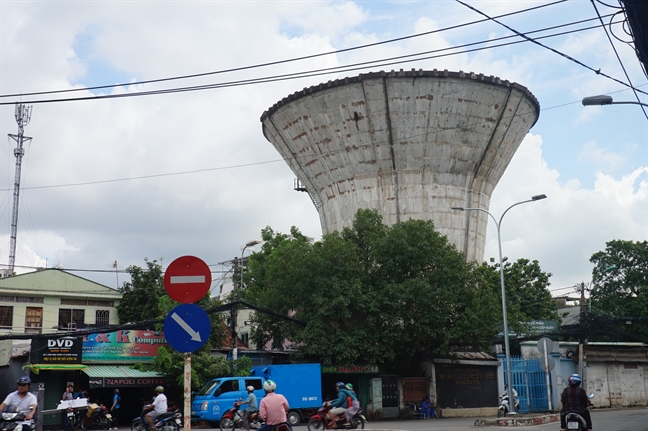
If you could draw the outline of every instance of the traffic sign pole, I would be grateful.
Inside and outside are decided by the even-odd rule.
[[[191,353],[185,353],[184,356],[184,423],[184,431],[191,431]]]

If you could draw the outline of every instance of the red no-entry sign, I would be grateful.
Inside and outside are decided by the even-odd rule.
[[[195,302],[201,299],[209,290],[212,281],[210,269],[206,263],[199,258],[192,256],[183,256],[174,260],[168,267],[165,272],[164,279],[164,285],[167,292],[171,298],[181,303],[187,304]]]

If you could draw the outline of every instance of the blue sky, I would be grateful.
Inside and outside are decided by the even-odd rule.
[[[143,264],[144,256],[167,263],[185,253],[199,256],[220,271],[219,263],[240,254],[242,246],[268,224],[282,232],[295,225],[314,238],[321,234],[318,215],[307,196],[292,190],[294,176],[262,134],[259,116],[278,100],[305,87],[366,71],[416,68],[473,71],[521,83],[537,97],[543,110],[494,192],[490,210],[497,215],[513,203],[544,192],[550,199],[510,211],[501,229],[505,256],[538,259],[543,269],[552,273],[552,288],[558,289],[591,279],[589,257],[612,239],[647,240],[646,168],[648,164],[648,121],[637,105],[582,107],[580,101],[585,95],[610,94],[617,100],[637,100],[630,89],[540,46],[527,42],[513,45],[391,65],[374,65],[361,70],[271,83],[178,94],[35,105],[26,134],[34,138],[24,157],[19,225],[17,263],[25,266],[52,265],[89,270],[78,274],[114,286],[115,275],[108,272],[116,260],[119,268]],[[167,83],[133,85],[90,92],[82,88],[209,72],[322,53],[457,26],[484,17],[454,1],[278,2],[137,2],[121,3],[98,1],[81,2],[0,2],[0,91],[1,95],[76,88],[83,91],[66,95],[121,94],[178,86],[206,84],[357,63],[487,41],[482,47],[500,43],[495,39],[514,34],[492,20],[364,49],[268,67]],[[499,19],[521,33],[598,17],[590,1],[556,3],[529,1],[467,1],[490,17],[542,5],[549,6]],[[621,81],[628,82],[603,27],[540,40],[544,44]],[[14,167],[13,140],[0,146],[0,263],[7,263]],[[647,80],[630,45],[611,39],[635,87],[648,92]],[[1,106],[0,134],[17,133],[12,106]],[[490,225],[485,258],[497,255],[495,232]],[[610,28],[618,37],[629,40],[618,23]],[[602,17],[617,12],[596,2]]]

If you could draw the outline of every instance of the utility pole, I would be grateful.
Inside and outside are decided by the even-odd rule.
[[[580,303],[579,326],[579,373],[582,378],[582,387],[587,391],[586,382],[586,348],[587,344],[586,333],[586,315],[585,292],[585,284],[583,281],[580,285]]]
[[[234,304],[231,308],[230,312],[231,316],[230,315],[231,320],[230,324],[232,341],[232,360],[236,360],[238,352],[237,351],[237,334],[236,330],[238,313],[238,287],[241,280],[236,281],[236,277],[238,274],[239,261],[238,257],[234,257],[233,262],[233,273],[232,277],[233,287],[232,301]]]
[[[16,103],[15,108],[15,118],[18,125],[18,135],[9,134],[8,136],[17,142],[17,146],[14,150],[14,154],[16,158],[14,186],[12,216],[11,225],[10,248],[8,272],[9,275],[14,275],[14,271],[16,252],[18,212],[20,185],[22,159],[24,154],[24,150],[23,146],[25,142],[29,142],[33,138],[24,136],[24,127],[30,122],[32,106],[27,106],[22,104]]]

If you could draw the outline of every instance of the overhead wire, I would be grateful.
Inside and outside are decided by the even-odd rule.
[[[420,37],[443,32],[456,29],[488,21],[488,19],[482,19],[474,21],[420,33],[352,47],[315,54],[270,62],[215,71],[171,77],[117,84],[71,89],[1,95],[0,98],[7,97],[22,97],[36,95],[57,94],[62,93],[83,91],[103,89],[164,82],[202,77],[233,72],[238,72],[253,69],[299,61],[348,52]],[[552,2],[496,16],[499,18],[516,15],[566,2],[568,0],[559,0]]]
[[[594,0],[591,0],[591,2],[601,23],[610,44],[623,71],[628,81],[630,87],[633,91],[636,99],[640,104],[640,106],[647,120],[648,120],[648,114],[645,107],[641,102],[640,98],[625,67],[611,38],[603,21],[603,20]]]
[[[601,69],[596,69],[556,49],[543,44],[538,41],[539,38],[532,38],[499,21],[495,18],[491,18],[485,13],[461,0],[454,0],[481,15],[489,18],[494,22],[513,32],[527,40],[561,56],[562,57],[579,65],[597,74],[629,88],[634,88],[631,84],[624,82],[601,71]]]

